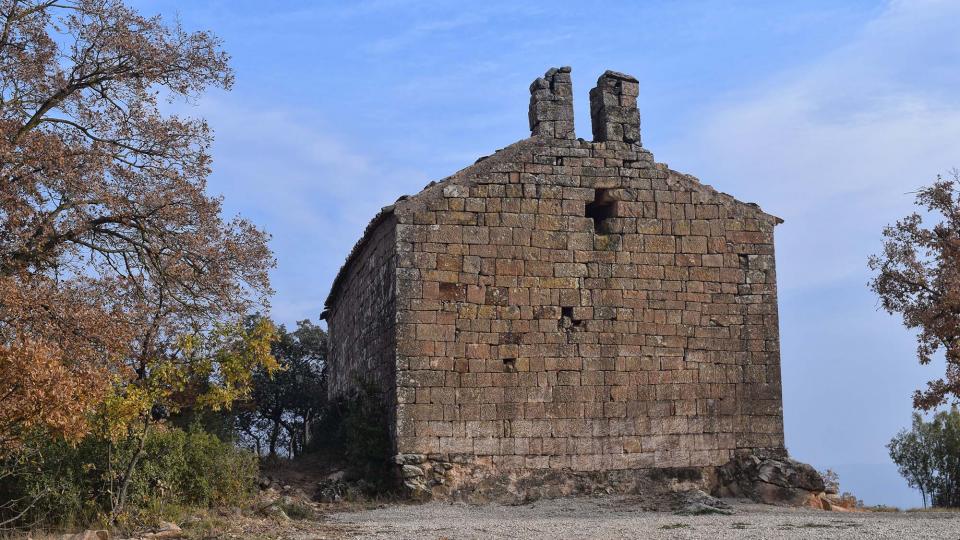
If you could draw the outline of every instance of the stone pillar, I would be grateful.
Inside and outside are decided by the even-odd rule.
[[[537,78],[530,86],[531,97],[529,108],[529,119],[532,135],[540,135],[548,138],[565,139],[574,139],[572,84],[570,75],[571,67],[561,67],[548,70],[543,77]]]
[[[640,118],[637,106],[637,99],[639,87],[638,80],[629,75],[612,71],[607,71],[598,78],[597,86],[589,92],[593,136],[595,142],[610,141],[619,141],[640,144]]]

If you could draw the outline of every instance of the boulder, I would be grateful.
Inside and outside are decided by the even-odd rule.
[[[432,497],[432,492],[422,476],[416,477],[405,478],[403,481],[403,486],[407,493],[407,496],[413,500],[422,501],[428,500]]]
[[[824,492],[825,487],[822,477],[812,466],[786,457],[774,456],[760,456],[751,454],[738,456],[719,469],[719,495],[726,497],[740,497],[767,504],[784,504],[796,506],[812,506],[811,497],[816,498],[819,506],[819,495]]]
[[[822,477],[812,466],[792,459],[787,458],[782,460],[767,459],[759,461],[757,465],[756,477],[766,483],[788,488],[798,488],[814,492],[821,492],[825,490],[825,486]]]
[[[733,508],[728,504],[698,489],[678,493],[675,514],[680,515],[702,515],[713,514],[730,515],[734,513]]]

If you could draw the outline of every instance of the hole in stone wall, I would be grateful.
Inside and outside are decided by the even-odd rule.
[[[562,166],[564,162],[562,156],[558,156],[556,157],[555,158],[555,165],[560,166]]]
[[[581,326],[582,322],[581,320],[577,320],[573,318],[573,307],[569,306],[562,306],[561,310],[560,327],[565,330],[569,331],[574,328]]]
[[[606,220],[615,216],[615,202],[610,197],[607,189],[595,189],[595,200],[587,204],[585,208],[585,217],[593,218],[595,234],[607,234]]]
[[[507,372],[516,372],[516,358],[504,358],[503,360],[504,370]]]
[[[747,269],[749,265],[749,258],[747,254],[738,254],[740,268],[745,269]]]

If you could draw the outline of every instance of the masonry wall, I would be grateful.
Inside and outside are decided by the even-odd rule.
[[[391,412],[396,399],[395,353],[396,349],[396,263],[395,220],[389,207],[374,219],[361,241],[354,249],[333,287],[325,316],[328,323],[330,349],[328,353],[328,396],[333,399],[350,396],[366,383],[377,389]],[[392,413],[386,420],[392,433],[394,422]]]
[[[397,208],[400,287],[398,341],[398,452],[432,456],[416,466],[429,471],[432,461],[462,461],[494,471],[541,469],[585,471],[722,465],[739,449],[783,449],[783,438],[772,217],[660,165],[640,146],[619,142],[596,143],[535,137],[517,144],[405,202]],[[426,481],[436,493],[473,480],[426,473]],[[599,197],[613,216],[598,224],[585,214]]]
[[[574,138],[570,68],[555,68],[531,84],[530,124],[533,135],[406,199],[377,217],[338,278],[330,301],[331,395],[347,392],[357,375],[368,374],[390,391],[395,415],[390,422],[404,484],[415,492],[446,496],[502,490],[523,495],[555,485],[555,494],[589,490],[587,477],[600,484],[637,490],[635,471],[694,470],[707,475],[741,451],[784,454],[773,228],[780,220],[654,161],[653,156],[641,146],[636,78],[607,71],[590,94],[594,142]]]

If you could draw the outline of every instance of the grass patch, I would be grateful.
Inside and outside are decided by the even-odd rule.
[[[870,512],[890,513],[901,512],[901,509],[895,506],[879,505],[874,506],[866,506],[861,508],[864,510]]]

